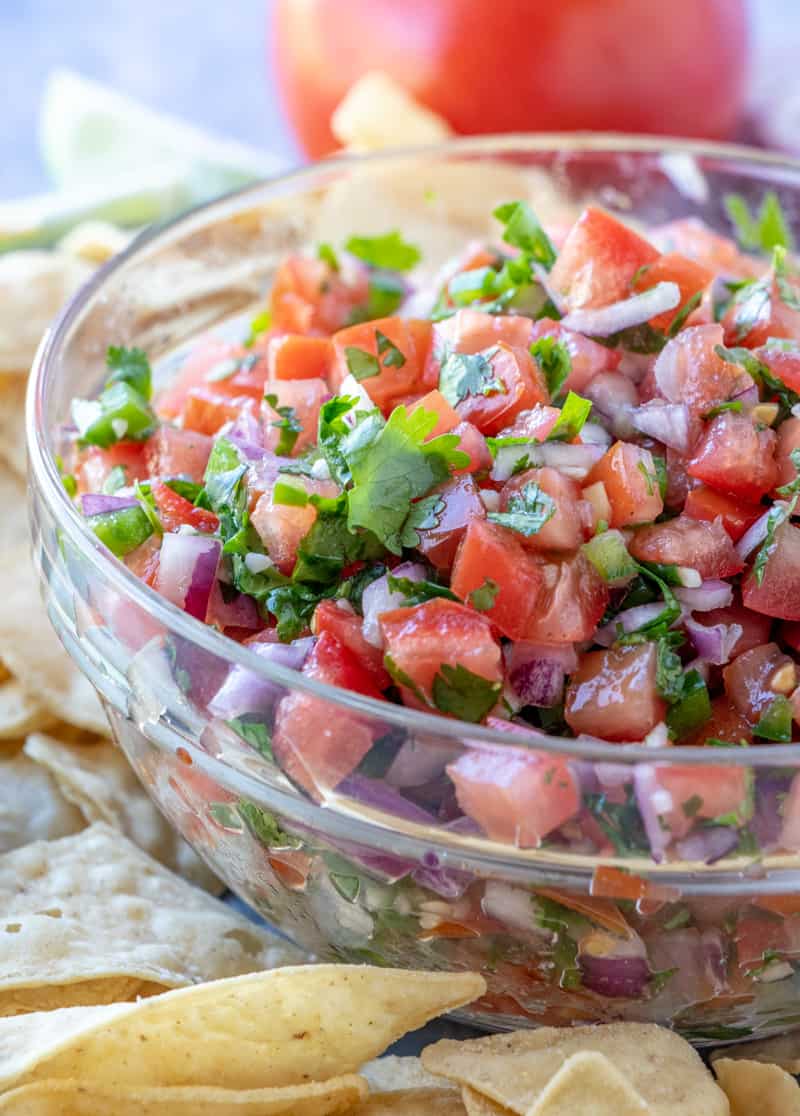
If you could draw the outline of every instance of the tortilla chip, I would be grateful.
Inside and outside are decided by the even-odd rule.
[[[478,1092],[467,1086],[463,1086],[461,1091],[462,1095],[462,1100],[468,1116],[510,1116],[509,1110],[497,1104]]]
[[[359,1071],[367,1080],[372,1091],[377,1093],[390,1092],[396,1090],[427,1089],[433,1088],[448,1089],[449,1087],[442,1079],[426,1071],[423,1067],[420,1059],[412,1056],[404,1056],[387,1055],[376,1059],[361,1067]]]
[[[371,71],[360,78],[350,89],[331,117],[331,130],[342,145],[356,151],[368,151],[391,147],[415,146],[442,142],[453,133],[443,117],[422,105],[388,75],[380,71]]]
[[[92,744],[68,744],[49,736],[34,734],[27,739],[24,749],[28,756],[52,775],[65,799],[80,810],[87,823],[102,821],[119,830],[135,844],[171,870],[216,894],[224,890],[224,886],[185,841],[176,832],[152,802],[122,752],[113,744],[105,741]]]
[[[367,1091],[362,1079],[353,1075],[347,1075],[321,1083],[243,1091],[224,1090],[211,1087],[157,1088],[116,1091],[89,1089],[79,1081],[46,1081],[20,1087],[0,1097],[0,1112],[6,1116],[280,1116],[285,1113],[294,1116],[334,1116],[351,1111]]]
[[[759,1040],[733,1045],[727,1045],[712,1053],[711,1058],[712,1066],[720,1059],[741,1059],[777,1065],[790,1074],[800,1074],[800,1032],[794,1031],[787,1034],[768,1039]]]
[[[27,468],[27,456],[24,419],[24,404],[27,385],[25,375],[16,375],[0,374],[0,456],[20,479],[25,479]],[[27,364],[23,371],[27,374]],[[0,254],[0,264],[3,258]]]
[[[530,1112],[530,1116],[647,1116],[653,1110],[631,1086],[623,1075],[604,1054],[593,1051],[582,1051],[569,1057],[562,1067],[548,1083]]]
[[[79,810],[65,799],[51,775],[24,754],[20,753],[0,760],[0,853],[5,853],[34,841],[58,839],[78,832],[84,828],[85,822]]]
[[[578,1053],[594,1052],[603,1056],[636,1096],[641,1097],[650,1116],[728,1116],[726,1099],[692,1047],[675,1033],[651,1024],[616,1023],[572,1028],[545,1028],[464,1041],[442,1040],[422,1052],[423,1067],[463,1086],[467,1086],[519,1116],[540,1116],[536,1107],[567,1062]],[[592,1067],[580,1064],[576,1067],[581,1074]]]
[[[61,240],[58,245],[58,251],[93,266],[102,264],[127,246],[130,242],[133,234],[107,222],[98,220],[88,220],[82,222],[70,230]]]
[[[87,1087],[119,1091],[154,1087],[207,1086],[223,1089],[250,1089],[303,1084],[351,1073],[393,1041],[441,1013],[469,1002],[485,990],[485,981],[475,973],[430,973],[344,965],[308,965],[246,975],[184,988],[130,1004],[70,1008],[0,1020],[0,1090],[42,1080],[82,1081]],[[216,902],[197,892],[207,906]]]
[[[466,1112],[458,1090],[435,1088],[415,1088],[408,1090],[399,1090],[373,1094],[353,1111],[353,1116],[466,1116]]]
[[[26,487],[23,478],[1,459],[0,461],[0,506],[3,510],[0,519],[0,552],[4,553],[10,548],[15,547],[23,540],[28,538],[29,530]],[[5,377],[0,377],[0,403],[3,402],[3,388],[8,382]]]
[[[11,679],[0,683],[0,741],[17,740],[31,732],[47,727],[53,723],[54,717],[33,696],[24,689],[17,680]]]
[[[715,1060],[714,1067],[719,1083],[730,1101],[730,1116],[800,1116],[800,1087],[793,1077],[778,1066],[741,1059],[728,1059],[723,1057]]]
[[[0,659],[25,689],[33,693],[51,713],[73,725],[104,735],[109,735],[108,722],[92,686],[67,655],[51,625],[41,598],[38,578],[26,543],[21,543],[4,554],[7,567],[14,569],[14,592],[7,595],[0,611]],[[2,418],[0,418],[0,446],[2,446]],[[3,402],[0,397],[0,417]]]
[[[14,1015],[74,1004],[104,1004],[220,978],[300,961],[303,955],[210,896],[173,875],[109,827],[101,823],[57,841],[38,841],[0,857],[0,1015]]]

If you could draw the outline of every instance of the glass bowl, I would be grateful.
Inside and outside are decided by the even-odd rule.
[[[149,351],[161,383],[168,379],[187,340],[206,328],[235,329],[262,304],[277,263],[285,253],[397,228],[423,246],[429,274],[469,239],[488,235],[492,207],[525,196],[547,221],[568,220],[588,199],[644,224],[694,214],[718,229],[727,229],[722,198],[731,190],[757,202],[767,187],[776,191],[791,222],[800,216],[800,164],[748,149],[619,136],[545,136],[466,139],[435,148],[324,162],[222,199],[142,237],[95,276],[70,304],[42,342],[31,378],[27,410],[34,551],[51,619],[70,655],[94,684],[108,712],[114,735],[161,810],[232,890],[295,941],[323,958],[418,968],[480,970],[490,991],[461,1016],[493,1028],[616,1020],[648,1020],[672,1026],[699,1044],[770,1035],[800,1024],[800,860],[800,836],[784,817],[787,803],[800,794],[800,750],[788,745],[725,749],[657,748],[538,736],[531,743],[579,780],[584,813],[532,849],[493,843],[463,817],[433,817],[423,798],[380,758],[316,802],[294,787],[270,757],[268,741],[276,704],[288,693],[299,702],[309,737],[365,724],[393,756],[425,756],[428,778],[435,781],[468,739],[471,747],[509,747],[508,734],[372,700],[310,681],[287,667],[273,665],[170,605],[109,555],[84,523],[61,485],[56,461],[72,397],[90,395],[101,384],[107,345],[132,343]],[[242,735],[220,713],[219,690],[244,682],[258,697],[261,728]],[[686,806],[685,839],[675,843],[661,833],[658,811],[677,786],[696,788]],[[699,791],[729,782],[744,788],[738,815],[711,821]]]

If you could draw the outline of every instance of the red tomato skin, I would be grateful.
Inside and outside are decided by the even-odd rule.
[[[755,503],[775,486],[778,470],[775,461],[776,434],[772,429],[757,430],[749,416],[725,411],[711,420],[687,467],[689,475],[727,494]]]
[[[182,424],[184,429],[211,436],[217,433],[226,423],[234,421],[242,410],[249,409],[255,413],[256,403],[250,396],[231,396],[210,387],[195,387],[188,391],[182,407]]]
[[[531,18],[530,0],[507,0],[502,6],[483,0],[437,0],[437,4],[415,0],[400,6],[390,0],[351,0],[333,5],[323,0],[279,0],[273,7],[273,39],[269,70],[277,72],[279,89],[291,124],[309,157],[320,157],[338,146],[330,130],[331,114],[352,84],[367,71],[381,69],[463,134],[544,131],[599,130],[729,138],[739,118],[745,90],[747,35],[745,5],[736,0],[722,4],[707,0],[679,0],[667,10],[634,0],[597,4],[559,3],[536,8],[536,35],[524,35]],[[702,66],[697,65],[698,43],[703,43]],[[509,64],[510,43],[514,45],[513,65]]]
[[[759,304],[759,311],[754,320],[750,318],[749,311],[742,322],[737,304],[731,304],[722,321],[727,345],[743,345],[749,348],[758,349],[766,344],[769,337],[800,340],[800,312],[792,309],[785,303],[774,279],[769,290],[769,297]]]
[[[426,392],[438,387],[438,375],[428,364],[428,355],[431,345],[432,327],[429,321],[389,317],[356,324],[340,330],[333,335],[334,362],[331,374],[331,389],[337,392],[348,373],[347,348],[354,347],[379,358],[381,365],[380,374],[362,380],[363,386],[376,406],[386,415],[399,403],[410,395]],[[378,354],[378,332],[383,334],[402,354],[404,362],[401,366],[384,364],[388,354]]]
[[[482,587],[488,576],[498,584],[498,592],[491,608],[482,613],[494,623],[503,634],[513,639],[524,639],[534,622],[544,579],[542,568],[524,550],[519,539],[514,533],[494,524],[475,518],[468,525],[454,562],[450,587],[462,600],[467,600],[471,592]]]
[[[715,349],[724,343],[723,326],[716,324],[690,326],[680,331],[677,336],[668,342],[656,361],[655,369],[658,382],[669,386],[666,390],[668,399],[685,403],[694,419],[701,418],[716,406],[727,401],[754,384],[752,378],[738,366],[722,359]]]
[[[145,452],[146,443],[140,442],[122,441],[106,449],[90,446],[80,452],[76,469],[76,479],[79,493],[101,493],[104,482],[115,467],[122,466],[125,471],[126,484],[131,484],[136,480],[146,480],[148,473]]]
[[[456,475],[460,473],[482,473],[487,472],[492,468],[493,459],[486,440],[479,430],[473,424],[465,422],[460,422],[451,432],[460,438],[458,449],[469,457],[469,463],[462,469],[454,471]]]
[[[790,456],[793,450],[800,449],[800,419],[792,416],[782,422],[777,431],[777,440],[775,452],[775,462],[777,469],[776,488],[790,483],[797,477],[797,470]]]
[[[609,603],[609,589],[601,575],[581,552],[572,558],[559,563],[547,563],[544,568],[545,584],[533,622],[529,625],[526,638],[532,642],[551,643],[581,642],[592,637]]]
[[[733,542],[738,541],[752,524],[763,514],[763,507],[756,503],[750,504],[734,497],[719,492],[705,485],[699,485],[688,492],[684,506],[684,515],[692,519],[713,522],[718,518]]]
[[[358,765],[382,730],[379,725],[369,722],[348,710],[335,707],[325,700],[300,691],[293,691],[283,698],[276,709],[272,746],[275,758],[287,775],[319,801]],[[303,668],[303,674],[310,678],[375,698],[382,697],[370,674],[359,662],[355,655],[327,630],[318,639]]]
[[[737,656],[723,671],[725,691],[730,702],[752,725],[756,723],[778,694],[770,688],[770,681],[779,669],[793,666],[793,660],[783,653],[776,644],[770,642],[753,648]]]
[[[370,675],[375,686],[380,690],[386,689],[390,684],[391,680],[383,664],[383,652],[368,642],[363,635],[361,620],[358,616],[339,607],[336,601],[326,599],[320,602],[315,611],[311,626],[314,634],[321,637],[325,631],[336,637],[342,645],[350,651]]]
[[[430,438],[452,432],[460,423],[460,418],[458,414],[441,393],[438,389],[432,389],[408,407],[409,414],[414,412],[418,408],[435,413],[437,417],[437,422],[431,433]]]
[[[413,607],[397,609],[382,614],[379,619],[386,651],[398,668],[408,675],[420,690],[429,698],[434,678],[442,664],[460,665],[494,683],[502,680],[502,664],[500,648],[492,635],[490,620],[468,607],[446,599],[437,598]]]
[[[286,334],[269,339],[266,360],[269,381],[280,380],[320,379],[327,381],[329,377],[333,358],[333,351],[330,339],[325,337],[307,336],[300,334]]]
[[[664,718],[667,706],[656,690],[657,647],[652,643],[590,652],[583,657],[567,688],[564,718],[576,734],[585,733],[609,740],[640,741]]]
[[[182,429],[164,424],[153,435],[146,444],[145,455],[149,476],[172,478],[184,476],[197,483],[202,482],[212,446],[212,438],[194,431]]]
[[[490,839],[521,847],[537,847],[545,836],[577,814],[581,805],[580,792],[566,759],[524,748],[511,747],[475,746],[469,748],[453,763],[447,767],[447,773],[453,782],[461,809],[482,827]]]
[[[641,268],[656,261],[659,254],[651,244],[609,213],[594,206],[588,206],[580,215],[567,236],[550,274],[551,284],[565,297],[569,310],[606,306],[630,296],[632,280]]]
[[[534,323],[531,338],[531,343],[547,335],[564,344],[569,353],[571,361],[571,370],[561,389],[565,392],[571,390],[581,393],[596,375],[616,369],[622,355],[550,319],[544,318]]]
[[[742,584],[742,598],[745,606],[763,614],[785,620],[795,621],[800,620],[800,529],[789,523],[784,523],[775,531],[775,541],[764,568],[762,581],[760,586],[752,569],[746,575]]]
[[[521,412],[516,418],[512,425],[503,431],[503,436],[516,437],[524,437],[532,440],[545,441],[548,435],[560,417],[560,409],[556,407],[537,403],[532,409]]]
[[[500,493],[500,507],[502,512],[507,512],[510,500],[530,484],[535,484],[554,501],[555,512],[537,533],[529,537],[520,534],[519,539],[525,549],[536,551],[575,551],[584,542],[581,489],[576,482],[549,466],[525,471],[507,481]]]
[[[689,567],[698,571],[703,579],[731,577],[740,572],[744,566],[720,520],[710,522],[695,520],[682,515],[664,523],[645,526],[636,531],[629,545],[630,554],[638,560]]]
[[[460,418],[475,425],[481,433],[488,436],[497,434],[520,413],[545,400],[547,394],[533,361],[528,353],[499,342],[490,361],[493,374],[504,386],[505,390],[488,395],[470,395],[457,403],[456,410]]]
[[[758,360],[767,365],[776,378],[781,380],[795,392],[800,392],[800,345],[788,351],[765,346],[756,350],[754,354]]]
[[[475,483],[471,475],[467,474],[452,479],[434,490],[445,504],[437,516],[438,523],[434,528],[418,528],[419,543],[418,548],[439,571],[448,571],[451,567],[459,545],[470,522],[477,519],[484,519],[486,513]]]
[[[710,284],[714,273],[701,264],[678,253],[666,253],[656,259],[635,283],[635,291],[649,290],[660,282],[668,281],[676,283],[680,290],[680,302],[677,308],[651,318],[650,323],[654,328],[666,331],[676,316],[691,298],[700,293]]]
[[[442,355],[450,351],[470,354],[479,353],[501,342],[516,351],[527,351],[534,335],[532,321],[524,316],[504,315],[493,315],[478,309],[465,308],[435,324],[433,328],[432,345],[428,361],[431,372],[438,384]]]
[[[201,532],[214,533],[219,526],[219,518],[211,511],[197,507],[174,491],[161,481],[153,481],[151,487],[151,491],[161,523],[166,531],[177,531],[182,525],[188,525]]]
[[[612,508],[611,527],[623,527],[655,520],[664,509],[652,456],[648,450],[630,443],[617,441],[593,467],[585,481],[586,486],[602,480]]]

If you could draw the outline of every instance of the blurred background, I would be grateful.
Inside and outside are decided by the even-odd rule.
[[[273,64],[273,3],[281,0],[230,0],[222,6],[195,0],[144,0],[114,5],[98,0],[4,0],[0,5],[0,28],[6,96],[0,109],[0,200],[51,189],[41,150],[36,123],[48,73],[61,66],[102,81],[160,111],[176,114],[201,127],[270,152],[282,162],[297,162],[303,155],[284,114]],[[362,38],[373,59],[386,49],[402,58],[416,58],[413,82],[427,81],[426,89],[447,86],[460,103],[486,108],[493,86],[503,92],[512,73],[527,62],[519,56],[519,42],[540,38],[551,7],[569,15],[571,39],[579,44],[572,57],[582,76],[585,98],[594,98],[601,120],[589,124],[604,127],[603,105],[614,123],[613,99],[630,91],[606,88],[626,69],[620,58],[592,50],[591,18],[586,24],[586,9],[656,8],[662,13],[631,31],[631,41],[658,83],[665,106],[680,98],[689,74],[704,74],[708,92],[693,95],[694,130],[719,132],[719,116],[736,96],[733,72],[745,66],[739,50],[716,59],[723,34],[709,30],[708,9],[714,9],[725,31],[740,0],[679,0],[651,5],[647,0],[559,0],[559,4],[523,0],[510,6],[528,12],[530,26],[522,37],[516,27],[499,28],[505,65],[500,77],[494,59],[483,68],[470,62],[473,97],[461,87],[466,77],[450,56],[445,77],[430,72],[437,65],[426,49],[438,21],[487,8],[483,0],[390,0],[402,27],[384,35],[375,26]],[[750,60],[747,72],[746,116],[737,116],[734,135],[800,151],[800,10],[797,0],[744,0],[749,20]],[[342,69],[360,64],[353,52],[361,38],[366,0],[295,0],[294,8],[306,26],[294,96],[314,110],[318,104],[308,90],[309,65],[329,97]],[[288,72],[298,46],[296,28],[284,27],[282,53]],[[326,46],[326,18],[343,29],[349,43]],[[540,95],[529,127],[541,126],[535,111],[553,112]],[[387,6],[385,0],[370,0],[374,13]],[[549,83],[563,103],[556,74]],[[670,77],[659,77],[662,60]],[[540,57],[533,68],[545,74]],[[557,66],[566,83],[565,66]]]

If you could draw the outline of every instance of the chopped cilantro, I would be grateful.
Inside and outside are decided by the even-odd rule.
[[[376,330],[375,335],[379,357],[383,357],[382,364],[384,368],[394,367],[399,368],[403,367],[406,362],[406,357],[398,347],[384,334],[380,330]]]
[[[714,418],[721,414],[728,412],[735,413],[741,413],[743,409],[743,403],[739,400],[731,400],[717,405],[713,407],[702,416],[706,421]]]
[[[717,344],[715,351],[723,360],[737,365],[745,370],[757,383],[762,385],[766,393],[773,395],[779,404],[779,422],[783,420],[795,405],[800,402],[800,396],[784,384],[765,363],[759,360],[749,349],[741,347],[728,348]]]
[[[785,247],[775,247],[773,254],[773,269],[780,299],[787,307],[795,311],[800,311],[800,293],[798,289],[798,277],[795,272],[789,278]]]
[[[529,204],[525,201],[515,201],[501,205],[493,211],[493,216],[505,226],[503,240],[510,245],[519,249],[549,270],[556,261],[556,252],[554,247]]]
[[[237,804],[237,810],[248,829],[257,840],[267,848],[299,848],[302,843],[299,839],[283,830],[275,817],[252,802],[245,799],[240,799]]]
[[[551,336],[544,336],[534,341],[530,346],[530,352],[544,374],[551,400],[555,400],[558,396],[564,383],[572,371],[572,363],[569,351],[565,343]]]
[[[468,270],[455,275],[449,282],[447,291],[453,303],[458,306],[467,306],[482,299],[494,297],[498,294],[498,273],[496,269],[488,266]]]
[[[390,654],[386,653],[384,656],[384,665],[390,676],[397,685],[409,689],[414,696],[425,706],[430,708],[430,704],[421,690],[409,675],[400,668],[399,668]]]
[[[111,373],[106,383],[106,387],[116,383],[127,383],[146,400],[151,399],[152,389],[152,376],[150,364],[146,354],[142,349],[110,346],[106,354],[106,364]]]
[[[649,470],[644,460],[638,462],[637,467],[644,478],[647,490],[647,494],[650,496],[654,495],[658,487],[658,474],[654,471]]]
[[[122,465],[116,465],[111,470],[102,485],[102,491],[104,494],[113,495],[121,488],[126,486],[127,482],[126,476],[127,472],[127,468]]]
[[[421,252],[417,247],[405,241],[396,229],[384,235],[373,237],[351,236],[345,245],[347,251],[373,267],[395,271],[406,271],[412,269],[421,260]]]
[[[266,309],[251,319],[249,333],[244,343],[244,348],[252,348],[260,336],[269,330],[272,323],[272,319],[270,311]]]
[[[442,362],[439,381],[439,390],[450,405],[455,406],[469,396],[486,396],[506,392],[506,386],[494,373],[491,361],[498,352],[496,347],[473,354],[450,352]]]
[[[278,396],[272,393],[264,396],[265,400],[269,406],[281,416],[280,420],[271,422],[271,425],[281,431],[279,441],[275,448],[275,454],[279,456],[290,456],[292,452],[303,427],[298,418],[294,407],[278,405]]]
[[[154,532],[159,535],[163,535],[163,527],[160,520],[154,499],[151,493],[149,484],[146,489],[138,480],[134,482],[134,492]]]
[[[448,588],[428,580],[415,581],[404,577],[397,578],[390,573],[387,578],[389,591],[401,593],[405,599],[404,606],[409,607],[437,598],[442,598],[457,601],[456,595]]]
[[[354,529],[349,526],[347,516],[347,494],[341,494],[337,497],[328,499],[312,495],[309,500],[317,508],[317,515],[309,531],[299,543],[297,558],[291,581],[327,588],[336,582],[344,568],[356,561],[375,559],[383,555],[383,549],[371,531],[358,528]]]
[[[472,724],[482,720],[496,703],[502,689],[502,682],[492,682],[470,671],[461,664],[456,665],[442,664],[434,680],[432,689],[434,704],[441,712],[453,715]]]
[[[528,482],[521,490],[509,495],[506,512],[490,512],[487,517],[490,521],[511,529],[529,538],[537,533],[556,514],[556,504],[552,497],[541,489],[536,482]]]
[[[659,693],[667,702],[674,703],[681,698],[683,691],[683,668],[681,660],[674,650],[675,645],[683,642],[683,636],[678,633],[670,632],[659,637],[657,643],[656,687]]]
[[[618,856],[650,856],[650,845],[645,832],[632,786],[628,785],[625,789],[625,801],[620,803],[609,800],[604,794],[589,794],[584,797],[585,804],[614,848]]]
[[[494,606],[497,596],[500,590],[498,583],[491,578],[486,577],[481,586],[470,592],[467,599],[469,604],[478,611],[488,611]]]
[[[246,720],[240,717],[227,721],[228,726],[261,754],[270,759],[272,758],[271,733],[265,722],[258,720]]]
[[[791,232],[777,195],[772,191],[767,191],[764,196],[759,207],[754,216],[745,198],[737,194],[726,195],[723,200],[727,214],[733,225],[740,244],[747,250],[760,250],[769,254],[776,246],[791,250],[793,245]]]
[[[570,390],[560,410],[559,417],[547,436],[547,441],[571,441],[579,435],[588,417],[593,403]]]
[[[380,364],[376,356],[358,347],[352,346],[345,346],[345,358],[349,372],[359,382],[379,375],[381,371]]]
[[[647,355],[659,353],[665,346],[667,339],[665,334],[648,323],[644,323],[620,331],[607,337],[597,337],[593,339],[608,348],[615,349],[619,348],[636,354]]]
[[[412,503],[402,529],[401,540],[402,547],[413,548],[419,546],[420,540],[417,529],[432,529],[438,526],[439,518],[445,507],[445,501],[436,494],[418,500]]]
[[[327,264],[333,272],[337,272],[341,269],[338,257],[332,245],[328,242],[321,242],[317,248],[317,258]]]
[[[698,291],[688,299],[675,315],[666,332],[666,337],[670,339],[674,338],[683,327],[688,318],[699,305],[702,300],[703,292]]]

